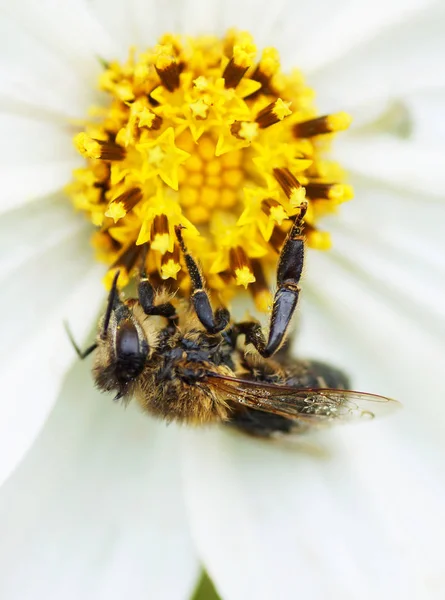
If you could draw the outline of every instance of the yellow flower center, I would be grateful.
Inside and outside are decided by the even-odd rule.
[[[106,107],[92,107],[90,119],[75,139],[76,148],[87,160],[86,167],[75,170],[73,182],[66,188],[77,208],[85,212],[97,229],[92,241],[99,258],[111,265],[106,280],[110,283],[117,268],[121,270],[120,285],[126,285],[145,255],[147,273],[153,280],[177,279],[175,286],[185,291],[189,284],[174,234],[174,225],[184,225],[184,237],[191,253],[200,261],[209,287],[218,292],[222,302],[226,302],[238,285],[251,289],[259,309],[265,310],[269,302],[270,271],[276,267],[277,255],[302,200],[307,197],[309,204],[305,230],[308,246],[319,249],[330,248],[329,234],[316,228],[319,217],[335,211],[340,203],[353,197],[351,187],[344,184],[341,167],[325,158],[334,133],[349,127],[350,119],[345,112],[318,117],[313,104],[313,91],[306,86],[299,71],[281,73],[278,52],[268,47],[257,58],[257,50],[249,33],[231,31],[221,40],[209,36],[183,40],[179,36],[165,35],[154,48],[138,54],[133,49],[126,64],[106,63],[99,81],[100,88],[110,96]]]

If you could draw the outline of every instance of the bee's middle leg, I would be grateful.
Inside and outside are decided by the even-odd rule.
[[[204,279],[195,260],[189,253],[183,239],[181,226],[175,226],[175,232],[191,279],[192,287],[191,301],[199,320],[208,332],[214,334],[224,330],[227,326],[230,320],[230,314],[228,310],[224,308],[218,308],[214,313],[211,306],[209,297],[205,287]]]

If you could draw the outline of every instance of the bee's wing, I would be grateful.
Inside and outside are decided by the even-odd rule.
[[[235,378],[214,373],[208,373],[208,382],[221,392],[225,393],[228,399],[248,407],[315,425],[325,423],[358,419],[370,419],[382,415],[399,406],[398,402],[382,396],[348,390],[328,389],[300,389],[292,387]]]

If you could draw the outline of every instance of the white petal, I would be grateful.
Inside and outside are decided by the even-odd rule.
[[[150,420],[132,405],[126,410],[109,398],[94,391],[88,365],[83,363],[76,366],[68,376],[58,402],[34,447],[17,471],[2,488],[0,496],[1,560],[0,596],[9,600],[29,600],[38,598],[99,600],[155,598],[161,600],[183,600],[189,597],[199,571],[187,526],[180,479],[177,429]]]
[[[141,49],[154,45],[157,41],[158,37],[164,33],[177,33],[181,30],[179,25],[180,17],[180,4],[174,0],[131,0],[127,3],[123,0],[115,0],[111,2],[104,0],[93,0],[91,4],[97,17],[104,25],[113,38],[119,43],[121,51],[121,57],[125,57],[128,53],[128,48],[136,44]]]
[[[31,117],[26,118],[12,114],[0,114],[0,129],[4,143],[0,151],[1,166],[6,170],[15,165],[25,167],[29,164],[43,164],[56,159],[74,160],[76,153],[72,142],[73,130],[68,123],[61,127],[58,123],[50,123]]]
[[[57,195],[42,200],[2,215],[0,222],[0,282],[4,283],[5,279],[18,270],[26,267],[28,261],[38,258],[71,237],[85,229],[86,224],[83,218],[75,214],[67,198]]]
[[[413,124],[412,139],[423,145],[428,144],[438,148],[438,151],[444,153],[445,135],[445,120],[443,117],[443,108],[445,104],[445,88],[436,89],[423,91],[404,98],[403,102],[406,106]]]
[[[334,434],[324,433],[324,455],[300,449],[279,448],[220,431],[188,432],[184,455],[187,497],[195,541],[203,561],[221,596],[227,600],[247,598],[265,599],[303,596],[309,600],[322,599],[391,598],[396,593],[408,598],[434,598],[432,576],[442,580],[440,561],[436,558],[431,565],[418,560],[427,545],[428,559],[440,552],[441,540],[440,528],[445,524],[441,499],[444,493],[443,486],[430,478],[430,468],[419,474],[418,458],[408,450],[404,464],[397,442],[384,443],[391,429],[372,424],[359,433],[345,430]],[[436,500],[427,492],[418,491],[426,483],[432,487],[427,488],[438,495]],[[367,469],[372,460],[379,469],[367,477]]]
[[[4,2],[3,10],[25,29],[31,31],[34,37],[43,41],[47,47],[64,56],[71,61],[87,60],[82,67],[89,67],[91,55],[112,51],[113,45],[111,38],[107,35],[100,22],[91,14],[89,3],[82,0],[64,0],[63,5],[53,0],[42,0],[38,6],[31,0],[22,0],[16,3]],[[76,63],[80,66],[80,62]]]
[[[445,53],[445,41],[443,24],[445,17],[445,5],[441,2],[435,2],[431,9],[427,9],[417,14],[406,23],[400,22],[367,43],[357,48],[337,61],[314,73],[308,80],[317,92],[318,97],[323,99],[323,111],[328,105],[330,110],[336,110],[340,107],[346,111],[367,101],[391,97],[398,97],[413,90],[444,85],[445,76],[440,57]],[[384,9],[390,8],[387,3],[382,5]]]
[[[406,139],[400,139],[387,135],[351,135],[339,139],[335,146],[335,157],[345,168],[353,173],[382,182],[392,187],[398,187],[412,193],[419,193],[423,196],[442,196],[445,182],[444,170],[445,160],[442,154],[433,147]]]
[[[419,210],[419,195],[398,191],[374,182],[370,182],[363,178],[353,177],[352,182],[355,193],[355,199],[341,206],[337,214],[324,220],[322,226],[335,233],[337,225],[358,228],[368,236],[376,238],[378,244],[380,239],[389,244],[393,244],[395,249],[402,249],[408,251],[408,246],[411,242],[411,251],[415,250],[416,254],[438,267],[443,266],[442,255],[445,242],[441,234],[445,208],[444,203],[438,198],[421,195],[421,210]]]
[[[61,381],[68,366],[75,358],[63,326],[63,320],[68,319],[80,342],[97,317],[98,306],[105,294],[100,280],[103,267],[92,266],[91,252],[88,247],[88,237],[76,235],[47,250],[42,255],[36,254],[17,273],[11,274],[3,285],[3,293],[1,298],[2,314],[1,376],[3,393],[0,402],[0,483],[9,475],[33,442],[47,418],[60,388]]]
[[[320,256],[309,254],[308,261],[315,260],[314,270],[307,266],[308,278],[314,285],[320,276],[319,270],[330,271],[332,259],[340,268],[340,277],[346,274],[360,286],[366,285],[372,294],[381,297],[397,306],[399,312],[421,323],[423,327],[439,336],[442,330],[445,336],[445,269],[443,258],[445,251],[445,243],[443,233],[443,224],[445,217],[445,206],[442,201],[436,202],[423,198],[421,204],[417,195],[400,194],[362,183],[355,186],[356,200],[341,207],[340,215],[331,218],[323,226],[332,233],[334,247],[332,252]]]
[[[5,211],[44,196],[62,187],[69,181],[72,170],[79,161],[80,157],[76,154],[72,141],[73,131],[68,124],[62,125],[56,122],[52,123],[42,119],[30,117],[24,117],[8,112],[0,116],[0,132],[4,143],[0,152],[0,177],[2,181],[3,193],[2,205],[0,211]]]
[[[416,16],[418,11],[432,3],[427,0],[393,1],[389,3],[379,2],[370,3],[365,0],[340,1],[334,2],[320,1],[307,1],[290,2],[281,13],[279,20],[275,27],[275,32],[283,48],[284,65],[288,68],[297,66],[303,68],[306,72],[319,68],[343,57],[349,52],[353,51],[382,32],[401,22]]]
[[[0,314],[5,315],[11,298],[15,298],[15,304],[10,309],[10,317],[2,326],[2,347],[0,351],[0,358],[11,358],[11,351],[15,353],[16,348],[21,346],[22,337],[28,332],[32,335],[43,333],[54,317],[55,312],[61,308],[72,296],[73,292],[93,265],[92,251],[89,247],[90,230],[84,227],[82,232],[75,231],[70,235],[59,240],[52,246],[36,244],[35,250],[31,257],[6,279],[2,281],[3,292],[0,299]],[[100,277],[99,273],[105,269],[97,267],[96,274]],[[89,320],[94,319],[94,313]]]
[[[185,0],[179,7],[181,12],[180,19],[180,32],[186,35],[207,34],[211,33],[220,35],[224,34],[224,27],[223,20],[226,13],[226,8],[223,3],[218,1],[204,2],[201,0]]]
[[[416,247],[422,247],[421,240],[414,237],[410,240],[407,236],[398,247],[392,240],[386,240],[380,235],[373,236],[363,228],[343,228],[337,226],[335,238],[335,248],[328,257],[359,283],[370,286],[373,294],[382,296],[389,302],[398,307],[398,311],[421,321],[423,327],[439,335],[441,330],[445,336],[445,268],[444,264],[435,266],[433,262],[439,262],[445,248],[442,248],[441,255],[429,258],[416,251]],[[411,288],[415,281],[417,293]]]
[[[286,0],[276,0],[274,3],[266,0],[245,0],[241,1],[233,0],[228,0],[219,4],[218,34],[223,34],[229,29],[235,27],[240,30],[248,30],[254,37],[255,42],[259,48],[266,46],[276,46],[281,50],[281,36],[276,33],[273,29],[275,22],[279,19],[280,15],[288,13]]]
[[[2,9],[3,14],[0,23],[0,47],[2,58],[0,65],[0,79],[1,85],[0,104],[12,105],[18,104],[21,110],[33,115],[33,106],[63,116],[81,116],[94,99],[95,82],[100,69],[98,57],[114,53],[113,47],[97,23],[89,15],[87,5],[81,1],[70,1],[62,3],[46,1],[37,5],[32,2],[5,3]]]
[[[43,165],[37,165],[21,167],[12,167],[6,172],[2,173],[2,183],[6,191],[1,203],[0,214],[15,209],[33,202],[53,193],[62,188],[72,179],[72,172],[76,164],[71,158],[70,160],[62,161],[57,160]],[[69,198],[65,198],[65,202],[69,202]]]

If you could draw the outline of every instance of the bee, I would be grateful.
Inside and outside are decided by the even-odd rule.
[[[162,301],[142,269],[138,289],[138,298],[121,299],[117,287],[119,272],[115,276],[109,295],[106,312],[100,321],[96,341],[82,353],[71,337],[74,347],[81,359],[94,352],[93,376],[97,387],[104,392],[114,392],[114,399],[127,402],[133,397],[147,413],[165,420],[197,425],[222,422],[254,436],[264,437],[304,431],[313,426],[334,423],[352,419],[367,419],[398,404],[388,398],[349,390],[348,379],[340,370],[320,362],[294,359],[289,355],[285,337],[301,291],[298,286],[303,266],[304,249],[303,220],[307,205],[303,204],[281,250],[277,272],[277,285],[267,337],[258,322],[231,322],[229,311],[223,307],[213,311],[203,277],[196,261],[189,253],[183,238],[181,225],[175,231],[192,286],[190,301],[176,306],[170,301]],[[252,344],[256,351],[248,351]]]

